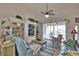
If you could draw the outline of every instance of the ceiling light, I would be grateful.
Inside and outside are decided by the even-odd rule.
[[[50,17],[47,13],[45,16],[46,18]]]
[[[20,26],[20,23],[17,23],[18,26]]]
[[[55,10],[48,10],[48,3],[46,3],[46,11],[41,11],[42,14],[47,18],[51,16],[52,16],[56,15],[52,12]]]

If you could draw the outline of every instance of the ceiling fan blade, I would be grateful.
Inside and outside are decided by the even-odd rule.
[[[49,13],[49,15],[56,15],[53,13]]]
[[[45,12],[41,11],[42,14],[45,14]]]
[[[50,10],[47,12],[53,12],[55,10]]]

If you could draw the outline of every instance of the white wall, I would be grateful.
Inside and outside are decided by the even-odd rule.
[[[75,29],[75,18],[73,17],[69,17],[71,18],[67,18],[71,21],[69,22],[67,22],[66,25],[66,39],[73,39],[73,37],[71,33],[72,30]]]

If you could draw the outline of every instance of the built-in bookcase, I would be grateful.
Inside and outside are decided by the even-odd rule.
[[[12,22],[12,35],[24,38],[24,23],[14,22]]]

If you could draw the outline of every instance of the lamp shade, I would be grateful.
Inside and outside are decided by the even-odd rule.
[[[77,34],[76,30],[74,28],[71,33],[72,34]]]

